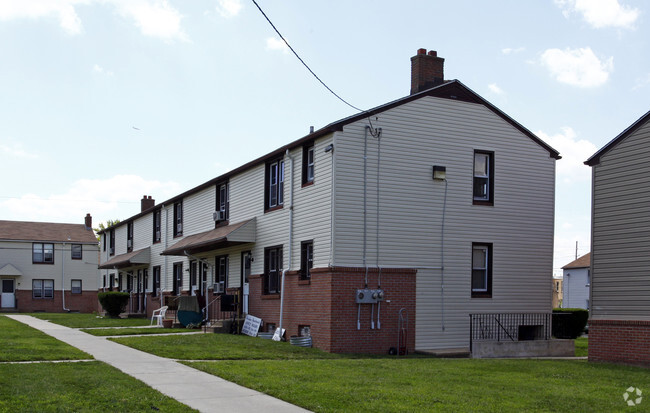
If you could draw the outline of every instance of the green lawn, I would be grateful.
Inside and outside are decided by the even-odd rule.
[[[326,359],[341,358],[342,356],[324,352],[318,349],[293,346],[285,342],[280,342],[241,335],[217,334],[209,334],[142,337],[111,338],[110,340],[156,355],[169,358],[191,360],[255,360],[270,359],[275,360],[288,359]]]
[[[645,390],[650,388],[650,375],[647,369],[576,361],[439,359],[340,359],[336,360],[317,360],[185,362],[189,365],[317,412],[376,411],[380,412],[459,411],[485,411],[490,412],[529,411],[596,412],[631,411],[621,396],[630,385]],[[649,401],[642,410],[648,412]]]
[[[120,327],[143,326],[150,324],[150,319],[142,318],[122,318],[116,319],[107,317],[103,317],[93,313],[89,314],[85,313],[30,313],[31,316],[57,324],[73,328],[111,327]]]
[[[133,378],[106,364],[99,362],[77,362],[72,363],[4,364],[0,364],[0,412],[144,412],[148,411],[177,412],[193,412],[190,408],[164,395]]]
[[[71,360],[92,359],[93,357],[48,335],[19,322],[4,316],[0,316],[0,362],[15,361]]]
[[[588,338],[586,337],[582,337],[575,339],[575,356],[578,357],[587,357],[588,355]]]
[[[156,328],[150,328],[144,327],[140,328],[136,327],[131,327],[127,328],[112,328],[90,329],[80,329],[84,332],[96,336],[111,336],[134,335],[153,335],[175,333],[199,333],[203,331],[199,329],[176,328],[172,329]]]

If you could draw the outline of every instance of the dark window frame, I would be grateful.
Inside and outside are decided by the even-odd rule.
[[[179,237],[183,235],[183,201],[181,200],[174,203],[173,214],[173,238]]]
[[[311,270],[313,267],[313,240],[310,240],[301,242],[300,275],[301,280],[311,280]]]
[[[265,172],[264,207],[265,213],[283,208],[284,194],[285,163],[283,158],[276,158],[276,159],[267,163],[265,167]]]
[[[55,262],[55,252],[54,243],[34,242],[32,245],[32,264],[40,264],[53,265]],[[46,254],[46,246],[51,246],[49,250],[51,250],[50,257],[47,261]],[[38,260],[36,256],[37,252],[37,246],[40,246],[38,253],[40,254],[41,258]]]
[[[225,220],[215,220],[215,226],[222,222],[229,220],[229,181],[225,181],[220,183],[216,185],[216,190],[215,211],[223,211],[225,216]]]
[[[274,294],[279,294],[281,291],[281,276],[283,265],[283,245],[276,245],[278,246],[266,247],[264,250],[264,267],[263,294],[267,295]]]
[[[81,260],[83,257],[83,248],[82,244],[71,244],[71,259],[74,260]],[[75,248],[76,250],[78,247],[78,254],[76,254]]]
[[[153,290],[152,294],[153,298],[158,296],[158,290],[160,287],[161,266],[154,266],[152,269],[153,273],[152,290]]]
[[[106,251],[107,241],[107,234],[105,231],[102,235],[103,246],[103,250],[104,252]]]
[[[490,206],[494,205],[494,151],[478,150],[474,150],[472,168],[473,184],[472,189],[473,205],[483,205]],[[486,156],[488,164],[486,170],[487,176],[483,175],[477,175],[476,170],[476,165],[477,155]],[[483,185],[487,185],[487,190],[479,192],[486,194],[483,196],[476,196],[479,191],[479,187]]]
[[[127,252],[131,252],[133,249],[133,221],[130,221],[126,223],[127,229]]]
[[[115,255],[115,230],[113,229],[112,228],[109,232],[109,255],[111,256]]]
[[[215,257],[215,284],[220,283],[223,281],[224,285],[224,294],[228,287],[229,269],[229,255],[220,255]],[[216,294],[215,290],[213,288],[213,294]]]
[[[80,279],[71,279],[71,289],[70,287],[71,294],[82,294],[82,280]],[[78,289],[76,289],[74,284],[77,282],[78,282]]]
[[[302,187],[310,185],[314,183],[315,175],[315,145],[313,141],[307,143],[303,146],[302,157]],[[311,162],[309,158],[311,152]]]
[[[192,288],[197,284],[198,276],[197,278],[198,270],[198,265],[196,260],[192,260],[189,264],[190,274],[190,288]]]
[[[54,279],[32,279],[32,299],[54,299]],[[51,288],[46,288],[46,283],[51,284]],[[36,287],[36,284],[40,282],[40,287]]]
[[[493,243],[475,242],[472,243],[471,258],[471,271],[470,282],[471,298],[492,298],[493,268]],[[479,267],[477,262],[474,259],[474,250],[479,249],[486,249],[486,260],[485,267]],[[483,271],[485,279],[485,288],[479,289],[473,287],[474,283],[474,278],[478,273],[478,271]]]
[[[155,243],[160,243],[162,238],[161,227],[161,221],[162,211],[163,210],[159,209],[153,212],[153,226],[152,241],[155,245]]]
[[[115,288],[115,273],[110,273],[109,276],[109,290],[112,291],[113,291],[113,288]]]
[[[173,273],[172,286],[173,288],[172,295],[177,296],[181,295],[183,290],[183,261],[173,263]]]

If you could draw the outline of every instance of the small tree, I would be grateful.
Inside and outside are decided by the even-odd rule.
[[[118,219],[114,220],[107,220],[105,224],[101,222],[99,223],[97,228],[93,228],[93,229],[96,234],[101,231],[105,230],[105,229],[110,227],[119,223],[121,221]],[[99,242],[102,238],[98,235],[95,236]]]
[[[114,318],[119,318],[119,314],[125,311],[128,303],[129,297],[129,293],[117,292],[99,292],[98,295],[98,299],[100,303],[106,312],[109,317]]]

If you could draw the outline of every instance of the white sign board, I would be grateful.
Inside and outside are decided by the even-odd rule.
[[[274,334],[272,338],[273,341],[281,341],[282,337],[284,334],[286,330],[284,328],[282,329],[280,334],[280,328],[276,329]]]
[[[248,335],[256,338],[259,329],[262,322],[262,319],[256,317],[251,315],[246,315],[245,321],[242,328],[242,334]]]

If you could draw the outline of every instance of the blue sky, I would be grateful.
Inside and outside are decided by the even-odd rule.
[[[356,112],[328,93],[288,51],[250,0],[0,0],[0,219],[80,223],[88,211],[96,223],[139,213],[141,195],[151,195],[160,202],[307,134],[311,124],[317,128]],[[574,257],[576,240],[579,256],[589,251],[590,223],[590,171],[583,161],[650,109],[650,35],[647,3],[638,0],[440,1],[258,1],[261,6],[298,53],[331,88],[355,106],[367,109],[409,94],[410,59],[419,47],[434,50],[445,59],[445,78],[458,79],[559,150],[563,158],[557,165],[555,272]]]

